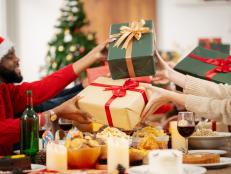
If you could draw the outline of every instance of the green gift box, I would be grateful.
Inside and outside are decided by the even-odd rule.
[[[212,43],[210,43],[209,46],[208,50],[209,49],[219,51],[223,53],[228,54],[230,53],[230,45],[228,44]],[[205,45],[206,47],[206,43],[201,42],[200,41],[199,46],[206,48]]]
[[[197,47],[180,62],[174,67],[174,69],[182,73],[192,75],[190,76],[198,77],[204,79],[213,81],[217,83],[224,83],[231,84],[231,58],[228,54],[224,54],[218,51],[210,50],[201,47]]]
[[[121,35],[117,36],[117,40],[109,44],[108,55],[108,62],[111,75],[113,79],[120,79],[134,77],[146,76],[155,74],[155,69],[154,52],[155,48],[154,43],[154,36],[153,28],[154,30],[153,24],[151,20],[146,20],[143,26],[150,31],[143,33],[138,41],[135,36],[131,38],[127,48],[123,48],[123,45],[132,33],[129,34],[117,48],[115,45],[120,39]],[[120,33],[121,27],[127,29],[128,27],[132,27],[133,24],[129,23],[122,23],[118,24],[112,24],[110,30],[110,36],[115,36]]]

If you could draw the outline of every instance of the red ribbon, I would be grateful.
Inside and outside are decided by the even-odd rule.
[[[231,55],[226,58],[227,59],[217,58],[214,59],[202,57],[194,54],[189,54],[187,57],[195,59],[201,61],[201,62],[213,65],[215,65],[215,68],[206,72],[206,76],[205,74],[206,79],[210,80],[218,73],[227,73],[231,72]]]
[[[141,93],[145,103],[146,105],[148,101],[145,91],[146,90],[138,89],[136,88],[139,86],[139,82],[135,81],[131,79],[129,79],[125,81],[125,82],[122,86],[112,85],[103,84],[97,83],[92,83],[89,85],[100,87],[105,87],[105,91],[111,90],[113,95],[112,96],[106,103],[105,106],[105,110],[109,126],[113,126],[113,123],[110,110],[110,104],[118,97],[124,97],[126,94],[127,90]]]
[[[215,38],[211,39],[201,39],[198,41],[205,44],[204,47],[204,48],[211,49],[211,43],[220,44],[221,44],[221,39],[219,38]]]
[[[4,41],[4,37],[3,39],[0,35],[0,44]]]

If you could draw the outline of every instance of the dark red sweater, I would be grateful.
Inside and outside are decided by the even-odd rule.
[[[3,155],[7,153],[6,151],[15,143],[19,142],[19,118],[15,118],[15,113],[23,112],[26,106],[26,97],[25,93],[28,89],[32,90],[33,94],[33,105],[37,105],[53,97],[63,90],[66,86],[77,78],[77,75],[74,73],[72,65],[70,65],[48,76],[42,80],[29,83],[25,82],[19,85],[0,83],[0,155]]]

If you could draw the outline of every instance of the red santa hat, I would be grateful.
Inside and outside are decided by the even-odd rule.
[[[0,36],[0,59],[2,59],[13,47],[13,46],[12,42],[8,39],[4,38]]]

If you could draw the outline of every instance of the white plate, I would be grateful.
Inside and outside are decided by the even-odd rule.
[[[205,174],[207,170],[205,168],[197,166],[189,165],[185,165],[184,163],[183,168],[183,172],[184,170],[183,174]],[[128,174],[147,174],[148,172],[148,165],[141,165],[143,166],[132,167],[128,170]]]
[[[225,167],[229,165],[231,165],[231,158],[227,157],[221,157],[220,159],[220,163],[216,163],[206,164],[192,164],[192,165],[205,167],[208,168],[220,168]]]
[[[188,138],[209,138],[207,139],[212,138],[220,138],[227,137],[231,137],[231,133],[229,132],[217,132],[217,135],[215,136],[191,136]]]
[[[189,150],[190,155],[191,154],[196,153],[211,153],[216,154],[223,155],[227,153],[227,151],[223,150],[218,150],[204,149],[205,150],[201,149],[203,150]]]
[[[23,172],[27,173],[28,172],[33,172],[41,170],[46,169],[46,166],[38,164],[31,164],[31,170],[24,170]]]

